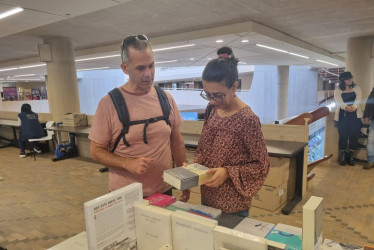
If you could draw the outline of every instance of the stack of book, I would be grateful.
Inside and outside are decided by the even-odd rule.
[[[193,163],[195,164],[190,164],[186,166],[179,167],[170,169],[164,171],[163,176],[164,181],[176,188],[180,190],[184,190],[201,185],[208,179],[214,175],[211,173],[207,173],[208,168],[204,166],[197,163]]]
[[[289,225],[278,223],[268,234],[266,237],[269,240],[277,242],[286,244],[287,248],[287,250],[301,250],[302,248],[302,230],[301,228],[295,227]]]
[[[176,202],[176,198],[172,196],[167,195],[159,193],[156,193],[144,199],[147,200],[148,200],[151,205],[162,207],[166,207],[171,205],[172,204]]]

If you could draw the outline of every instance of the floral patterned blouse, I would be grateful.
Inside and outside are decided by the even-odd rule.
[[[203,201],[209,206],[220,209],[226,213],[231,213],[250,209],[252,197],[257,194],[268,174],[270,165],[268,154],[263,136],[259,119],[253,112],[250,107],[246,106],[231,116],[222,118],[218,115],[215,106],[211,111],[209,116],[204,125],[196,152],[195,161],[210,168],[224,167],[228,170],[229,178],[220,186],[216,188],[208,187],[204,185],[201,186],[201,193]]]

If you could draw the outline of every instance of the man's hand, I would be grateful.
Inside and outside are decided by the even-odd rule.
[[[214,175],[209,179],[204,182],[204,186],[205,185],[209,187],[213,187],[215,188],[223,184],[225,180],[229,178],[229,176],[226,168],[221,167],[219,168],[212,168],[207,171],[207,173],[214,173]]]
[[[143,175],[150,171],[150,164],[155,160],[151,158],[139,157],[140,158],[130,159],[125,163],[126,165],[125,169],[134,174],[139,175]]]

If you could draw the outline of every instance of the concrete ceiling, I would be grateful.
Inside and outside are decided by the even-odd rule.
[[[70,37],[73,42],[77,59],[106,55],[118,55],[120,41],[129,35],[138,34],[146,34],[150,39],[155,49],[186,44],[196,44],[190,47],[172,50],[155,52],[155,62],[177,60],[177,62],[157,65],[161,67],[203,66],[210,58],[214,58],[216,49],[224,45],[232,46],[235,54],[243,63],[257,65],[306,65],[316,67],[345,67],[347,40],[351,37],[374,36],[374,0],[304,0],[188,0],[18,0],[0,0],[0,13],[15,7],[23,7],[24,11],[13,16],[0,20],[0,79],[10,76],[34,73],[41,75],[45,74],[45,67],[20,70],[2,71],[3,69],[39,63],[37,44],[43,43],[43,37],[52,36]],[[119,56],[111,59],[77,62],[77,69],[108,67],[118,69],[120,62]],[[262,44],[309,57],[308,59],[256,46],[256,44]],[[316,61],[317,59],[339,65],[335,66]],[[242,43],[242,39],[249,39],[248,43]],[[222,39],[223,43],[216,43],[217,39]]]

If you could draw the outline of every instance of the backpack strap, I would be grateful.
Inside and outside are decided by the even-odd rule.
[[[169,120],[169,117],[171,110],[170,104],[166,94],[159,86],[155,86],[155,87],[161,107],[163,114],[164,115],[144,120],[130,121],[130,119],[126,103],[119,89],[115,88],[108,93],[112,100],[116,109],[119,119],[123,126],[123,128],[120,134],[116,140],[113,149],[110,151],[113,153],[118,145],[122,138],[124,143],[128,148],[130,145],[128,141],[127,141],[125,136],[129,131],[129,127],[133,125],[140,124],[144,123],[143,136],[144,143],[148,143],[146,136],[146,130],[149,124],[162,120],[165,120],[168,126],[172,126]]]
[[[155,87],[160,103],[162,109],[163,115],[167,124],[167,125],[171,126],[171,124],[169,120],[169,117],[171,110],[170,104],[166,94],[164,90],[162,90],[159,86],[155,85]]]
[[[208,105],[205,111],[204,121],[204,125],[206,124],[212,110],[214,106],[215,105],[208,104]]]
[[[127,134],[129,130],[129,126],[130,120],[127,107],[124,99],[119,89],[115,88],[108,93],[112,100],[116,109],[119,119],[121,122],[123,126],[123,128],[119,136],[116,140],[114,146],[112,150],[112,154],[114,152],[120,141],[123,137],[123,141],[126,146],[130,146],[125,137],[125,134]]]

